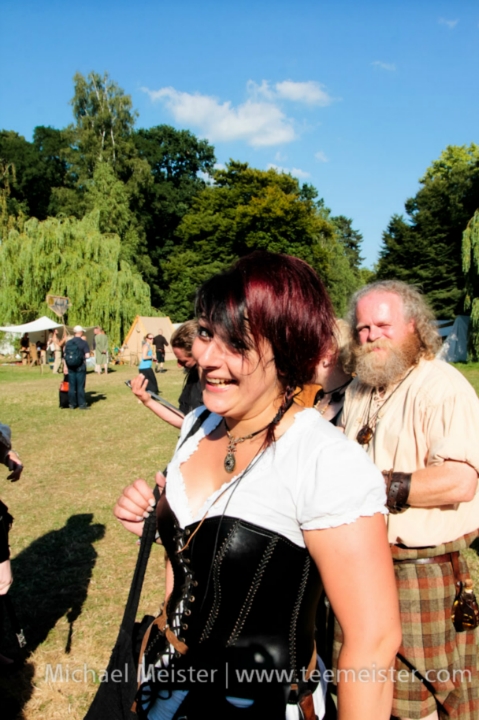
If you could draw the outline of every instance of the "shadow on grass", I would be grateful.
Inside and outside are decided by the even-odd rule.
[[[87,596],[89,584],[97,556],[93,544],[104,536],[106,527],[102,524],[92,524],[93,514],[78,514],[70,517],[63,528],[52,531],[35,541],[12,561],[14,580],[10,594],[27,641],[27,647],[22,651],[17,649],[15,636],[7,620],[1,648],[5,654],[14,657],[20,665],[19,669],[0,679],[0,707],[7,709],[1,713],[2,720],[21,720],[23,715],[22,709],[31,697],[34,687],[34,667],[27,659],[46,638],[59,619],[65,616],[69,624],[69,631],[65,646],[65,653],[71,652],[74,622],[80,615]]]
[[[478,556],[479,556],[479,538],[476,538],[473,542],[470,547],[475,551]]]
[[[106,394],[95,392],[97,391],[86,391],[85,395],[86,397],[87,404],[90,405],[100,401],[108,399],[107,398]]]

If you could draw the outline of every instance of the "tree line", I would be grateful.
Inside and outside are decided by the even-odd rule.
[[[45,294],[67,295],[71,301],[68,323],[103,324],[115,342],[120,342],[135,314],[168,314],[175,323],[191,317],[196,286],[212,274],[225,268],[238,257],[260,248],[299,256],[311,264],[324,280],[339,316],[343,314],[350,294],[370,279],[395,277],[417,284],[425,292],[438,317],[447,318],[468,311],[479,329],[477,220],[470,220],[479,206],[479,147],[448,147],[427,170],[416,195],[405,203],[406,216],[394,215],[384,233],[378,266],[371,272],[362,267],[361,237],[350,218],[334,215],[313,186],[273,169],[264,172],[232,159],[224,168],[217,168],[214,147],[189,132],[162,125],[146,129],[136,129],[137,114],[128,95],[108,76],[92,72],[88,76],[74,75],[73,122],[67,128],[35,127],[31,143],[11,129],[0,131],[0,313],[1,322],[26,322],[46,311]]]

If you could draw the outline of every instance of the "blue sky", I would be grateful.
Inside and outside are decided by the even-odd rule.
[[[309,0],[245,0],[231,3],[209,0],[146,1],[102,0],[73,3],[48,0],[3,0],[0,10],[2,41],[0,48],[0,128],[15,130],[30,140],[35,125],[67,126],[72,120],[69,101],[73,93],[73,73],[106,72],[129,94],[139,114],[138,128],[166,123],[187,129],[213,142],[219,164],[235,158],[262,169],[272,165],[285,169],[314,185],[334,214],[348,215],[364,237],[363,253],[369,266],[376,261],[383,233],[392,214],[403,212],[405,200],[416,193],[420,176],[447,145],[479,142],[479,5],[478,0],[389,0],[360,2]]]

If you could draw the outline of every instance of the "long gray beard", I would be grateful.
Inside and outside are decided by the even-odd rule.
[[[401,346],[394,346],[387,340],[380,340],[368,346],[356,346],[352,349],[355,362],[355,372],[361,382],[369,387],[386,388],[399,382],[411,367],[417,363],[420,357],[420,344],[417,336],[412,335],[410,340],[405,341]],[[372,348],[385,345],[388,349],[386,358],[382,353],[380,357]]]

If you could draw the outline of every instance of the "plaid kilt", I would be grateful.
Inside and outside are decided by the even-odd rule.
[[[440,719],[453,718],[460,720],[479,720],[479,689],[478,656],[479,629],[457,633],[451,621],[451,610],[455,597],[455,580],[452,566],[449,562],[421,565],[404,563],[394,565],[399,597],[402,628],[402,644],[396,659],[396,670],[392,716],[420,720],[437,710]],[[467,548],[479,534],[479,531],[436,547],[414,549],[397,546],[391,546],[393,559],[403,560],[437,556]],[[333,664],[337,668],[337,660],[342,640],[341,630],[336,620],[333,654]],[[466,560],[461,555],[459,561],[463,580],[469,576]],[[427,679],[427,686],[419,677]]]

